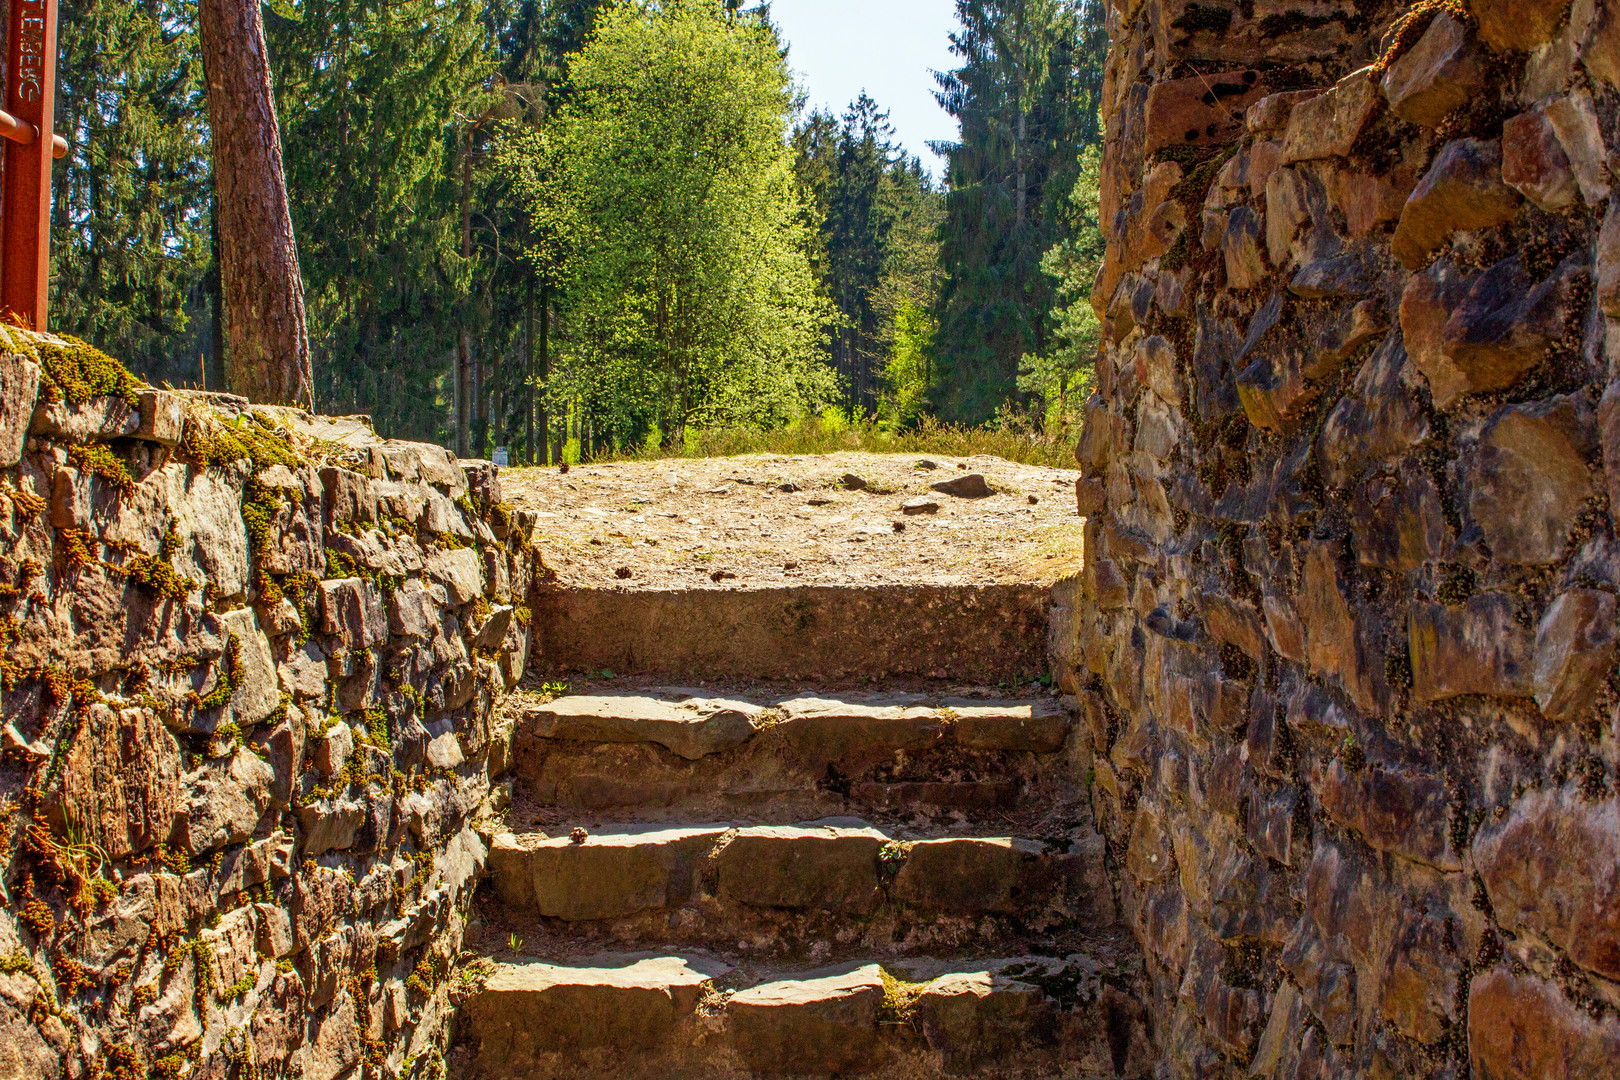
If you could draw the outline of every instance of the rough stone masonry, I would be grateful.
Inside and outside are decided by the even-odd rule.
[[[1093,797],[1119,871],[1123,906],[1148,959],[1163,1075],[1182,1077],[1474,1077],[1486,1080],[1611,1077],[1620,1069],[1620,816],[1615,787],[1620,391],[1620,6],[1615,0],[1110,0],[1101,217],[1110,240],[1093,299],[1106,339],[1080,448],[1089,566],[1054,630],[1064,684],[1083,698],[1094,750]]]
[[[521,676],[528,650],[528,593],[539,566],[523,522],[503,504],[493,465],[455,460],[438,447],[379,440],[360,419],[328,420],[221,396],[144,387],[108,358],[79,343],[4,327],[0,344],[0,868],[0,1079],[233,1077],[442,1076],[453,968],[486,847],[472,823],[491,808],[490,772],[505,767],[493,702]]]

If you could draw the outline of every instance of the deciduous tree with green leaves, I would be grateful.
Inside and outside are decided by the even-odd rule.
[[[669,0],[622,4],[602,16],[590,41],[571,65],[568,97],[544,129],[511,140],[504,156],[531,205],[536,232],[552,237],[549,259],[563,267],[558,302],[562,334],[549,386],[553,399],[587,411],[587,448],[638,445],[652,437],[680,442],[688,425],[771,425],[787,421],[832,396],[832,378],[817,356],[817,341],[830,316],[817,296],[793,188],[792,157],[783,137],[791,101],[789,77],[774,30],[761,13],[738,13],[721,0]]]

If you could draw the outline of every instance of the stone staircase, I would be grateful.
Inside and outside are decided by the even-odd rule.
[[[1022,697],[964,688],[941,694],[924,687],[860,693],[644,687],[546,700],[518,695],[510,705],[511,830],[494,836],[472,938],[481,982],[462,1002],[455,1065],[467,1076],[488,1078],[842,1076],[1120,1077],[1145,1075],[1152,1063],[1140,1000],[1141,966],[1132,941],[1118,929],[1105,852],[1076,772],[1066,704],[1035,687]]]

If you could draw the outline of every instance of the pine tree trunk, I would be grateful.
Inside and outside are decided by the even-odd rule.
[[[228,389],[255,402],[313,407],[313,384],[304,295],[290,213],[259,0],[199,0],[199,31],[206,78],[217,201],[221,283],[227,348],[225,367]]]
[[[463,326],[458,337],[458,356],[456,450],[458,457],[468,457],[470,452],[470,431],[475,399],[471,383],[471,349],[470,334],[465,324],[467,316],[464,312],[462,316]],[[465,260],[471,256],[471,213],[470,208],[472,152],[472,129],[467,129],[462,157],[461,198],[461,256]]]
[[[534,347],[535,317],[534,277],[531,273],[527,278],[524,314],[525,372],[525,390],[526,448],[529,465],[542,464],[543,454],[537,452],[536,433],[535,351]]]
[[[548,382],[551,372],[549,347],[550,325],[549,287],[542,287],[540,310],[540,339],[539,382],[541,386]],[[541,433],[540,437],[543,443],[548,443],[551,429],[548,411],[541,396],[538,411],[538,425]],[[554,455],[549,455],[542,447],[542,464],[561,463],[561,451],[560,446]],[[538,395],[540,391],[538,385],[534,391]]]

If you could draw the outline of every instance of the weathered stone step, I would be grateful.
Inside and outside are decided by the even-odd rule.
[[[774,732],[802,754],[829,761],[875,752],[926,750],[950,736],[961,746],[975,750],[1053,753],[1062,749],[1071,723],[1060,700],[1049,697],[1022,699],[931,697],[914,693],[867,695],[853,699],[831,696],[799,695],[756,702],[710,697],[677,688],[663,691],[563,697],[529,705],[519,695],[508,705],[517,722],[516,737],[595,743],[647,743],[661,745],[689,761],[731,750],[764,731]]]
[[[1064,778],[1061,758],[1073,721],[1062,699],[929,697],[916,693],[852,696],[809,695],[742,701],[677,690],[565,697],[552,701],[515,699],[508,705],[514,770],[539,804],[596,810],[682,808],[685,816],[758,817],[753,807],[776,807],[780,820],[867,808],[900,811],[918,806],[967,811],[1007,810],[1047,773]],[[1049,805],[1063,797],[1058,790],[1042,790],[1042,803]]]
[[[957,837],[901,842],[857,819],[835,819],[797,825],[734,828],[724,823],[676,828],[627,826],[581,838],[506,834],[495,837],[489,862],[494,888],[513,916],[536,916],[572,924],[622,922],[612,932],[668,940],[667,931],[682,940],[700,940],[760,921],[775,924],[778,934],[791,930],[790,912],[866,917],[885,907],[925,917],[945,916],[973,920],[989,914],[1023,922],[1108,924],[1114,913],[1096,834],[1063,845],[1012,837]]]
[[[499,964],[463,1008],[465,1038],[476,1077],[550,1075],[558,1060],[590,1061],[598,1075],[816,1075],[860,1073],[999,1075],[1000,1064],[1047,1076],[1059,1060],[1078,1070],[1063,1075],[1115,1075],[1137,1044],[1146,1049],[1142,1031],[1132,1029],[1136,1008],[1114,985],[1133,982],[1137,972],[1107,943],[1094,953],[968,961],[890,960],[799,972],[743,971],[722,960],[692,956],[603,955],[577,965],[531,961]]]
[[[608,669],[623,674],[784,679],[945,675],[987,683],[1028,679],[1046,668],[1045,638],[1052,597],[1048,584],[856,585],[737,589],[546,588],[536,593],[532,660],[537,668],[559,672]]]

